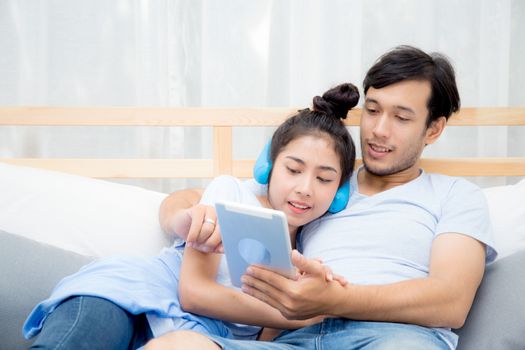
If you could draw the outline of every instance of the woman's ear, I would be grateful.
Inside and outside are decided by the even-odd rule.
[[[427,129],[425,133],[425,145],[431,144],[435,142],[440,136],[444,129],[446,125],[446,119],[443,115],[437,119],[433,121],[429,127]]]

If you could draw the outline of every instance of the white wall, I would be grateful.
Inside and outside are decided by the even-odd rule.
[[[91,1],[69,0],[40,1],[0,0],[0,105],[121,106],[283,106],[308,107],[312,97],[343,81],[350,81],[360,86],[366,71],[380,54],[399,44],[411,44],[428,51],[440,51],[449,56],[455,65],[463,106],[525,106],[525,40],[525,1],[384,0],[340,1],[332,0],[213,0]],[[211,152],[211,133],[208,129],[148,128],[64,128],[58,129],[0,127],[0,157],[16,156],[157,157],[209,156]],[[427,155],[443,156],[500,155],[522,156],[525,149],[525,128],[473,128],[466,133],[450,128],[438,143],[427,151]],[[252,130],[235,130],[235,157],[255,157],[272,130],[257,134]],[[144,186],[163,191],[200,184],[194,181],[140,181]],[[511,182],[517,179],[474,179],[483,186]]]

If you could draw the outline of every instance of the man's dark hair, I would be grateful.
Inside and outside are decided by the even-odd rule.
[[[457,112],[460,107],[460,99],[456,84],[454,69],[449,61],[444,55],[437,53],[428,54],[417,48],[409,46],[399,46],[380,57],[376,62],[368,71],[363,83],[365,96],[370,87],[378,89],[406,80],[428,81],[431,86],[431,94],[427,104],[429,112],[427,119],[427,128],[434,121],[443,115],[448,120],[451,114]]]

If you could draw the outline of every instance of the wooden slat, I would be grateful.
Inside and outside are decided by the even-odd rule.
[[[525,176],[525,157],[513,157],[511,158],[450,158],[428,159],[422,159],[420,165],[426,172],[433,173],[439,173],[454,176]],[[248,178],[253,176],[252,172],[254,160],[234,160],[233,165],[233,175],[239,177]],[[360,159],[356,163],[358,167],[361,163]]]
[[[452,116],[447,125],[462,126],[516,126],[525,125],[525,107],[518,107],[514,108],[510,107],[488,107],[484,108],[462,108],[458,114]]]
[[[34,167],[91,177],[100,178],[210,178],[214,177],[213,166],[213,161],[209,159],[43,159],[21,158],[19,159],[0,159],[1,162],[17,165]]]
[[[241,177],[252,177],[253,160],[232,160],[232,126],[277,126],[290,115],[297,112],[297,108],[147,108],[125,107],[95,108],[31,107],[0,107],[0,125],[99,126],[214,126],[214,158],[210,160],[196,159],[40,159],[5,159],[6,162],[68,172],[88,176],[103,178],[209,178],[221,174],[231,174]],[[427,171],[459,176],[525,176],[525,158],[447,158],[445,159],[425,159],[420,163]],[[491,125],[510,126],[525,125],[525,108],[488,108],[463,108],[460,113],[452,117],[448,124],[454,126]],[[360,109],[350,111],[347,125],[359,125]]]
[[[233,161],[232,172],[233,176],[243,178],[249,178],[253,177],[253,168],[255,161],[256,160],[245,159],[241,159],[239,160],[235,160]]]
[[[232,159],[233,155],[232,150],[232,127],[214,127],[214,175],[216,176],[225,174],[232,175]]]
[[[73,126],[277,126],[289,116],[297,112],[297,108],[154,108],[134,107],[76,108],[54,107],[0,107],[0,125],[52,126],[56,125]],[[449,125],[462,126],[482,125],[486,126],[525,125],[525,107],[487,107],[485,108],[464,108],[450,119]],[[346,124],[350,126],[359,125],[360,108],[350,111]]]
[[[28,166],[76,174],[85,176],[101,178],[211,178],[220,174],[230,173],[235,176],[244,178],[253,177],[252,172],[254,160],[232,160],[231,165],[231,172],[215,170],[213,160],[207,159],[47,159],[21,158],[19,159],[0,159],[1,162],[17,165]],[[512,158],[457,158],[421,159],[421,167],[428,172],[433,172],[456,176],[525,176],[525,157],[514,157]],[[361,163],[359,159],[357,164]]]
[[[478,157],[480,158],[454,158],[424,159],[421,160],[421,166],[426,172],[439,173],[454,176],[525,176],[525,157],[486,158]]]
[[[278,125],[297,110],[292,108],[153,108],[131,107],[96,108],[29,107],[25,108],[5,108],[0,108],[0,125],[29,125],[54,126],[58,125],[71,126],[196,126],[273,126]]]

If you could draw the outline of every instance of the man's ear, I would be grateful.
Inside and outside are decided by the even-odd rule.
[[[425,145],[431,144],[435,142],[440,136],[444,129],[446,125],[446,119],[443,115],[437,119],[433,121],[429,127],[427,129],[425,133]]]

